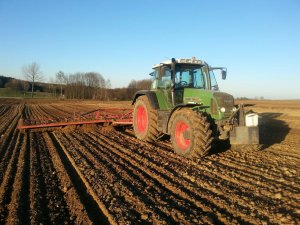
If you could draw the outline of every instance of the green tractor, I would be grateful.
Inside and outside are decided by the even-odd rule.
[[[259,140],[258,131],[258,116],[254,112],[246,113],[244,109],[243,105],[235,105],[233,96],[220,91],[214,75],[214,70],[220,70],[222,75],[222,79],[226,79],[227,69],[222,67],[211,67],[205,62],[197,59],[194,57],[191,59],[173,59],[154,65],[151,75],[153,79],[151,90],[142,90],[137,92],[133,99],[134,108],[133,117],[133,127],[135,135],[138,139],[150,142],[154,142],[165,135],[169,135],[175,152],[186,157],[204,156],[209,153],[213,142],[230,140],[230,144],[258,144]]]

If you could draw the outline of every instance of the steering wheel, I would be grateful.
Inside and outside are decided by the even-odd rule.
[[[188,86],[188,83],[185,81],[180,81],[179,84],[181,86]]]
[[[213,85],[212,88],[212,90],[217,91],[219,90],[218,85]]]

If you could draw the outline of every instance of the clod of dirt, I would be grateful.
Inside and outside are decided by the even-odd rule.
[[[108,134],[113,131],[113,127],[111,126],[104,126],[99,128],[99,132],[103,134]]]
[[[63,132],[67,133],[72,132],[76,130],[76,125],[69,125],[63,128],[62,129]]]
[[[78,130],[84,132],[88,132],[97,131],[99,130],[99,126],[96,124],[85,124],[83,125],[78,127]]]
[[[280,193],[276,193],[274,197],[277,199],[281,199],[282,198],[282,194],[279,192]]]
[[[142,214],[141,217],[142,220],[147,220],[148,219],[148,215],[146,214]]]

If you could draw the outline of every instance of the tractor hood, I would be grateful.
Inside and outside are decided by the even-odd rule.
[[[200,89],[189,88],[185,88],[184,90],[183,97],[183,103],[186,104],[202,104],[203,106],[207,106],[207,107],[206,111],[211,114],[213,118],[218,120],[228,118],[232,113],[232,111],[234,107],[234,99],[232,95],[222,92],[216,91],[212,91]]]

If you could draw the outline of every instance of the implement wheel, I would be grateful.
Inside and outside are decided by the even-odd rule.
[[[147,96],[144,95],[139,97],[138,98],[135,103],[134,107],[133,118],[133,127],[135,135],[138,139],[145,141],[151,142],[156,141],[159,135],[159,131],[157,129],[157,122],[158,118],[157,114],[157,110],[153,109],[152,108],[147,97]]]
[[[210,128],[210,123],[207,122],[207,117],[202,114],[195,111],[189,108],[183,108],[173,113],[170,124],[171,141],[175,152],[183,156],[191,158],[196,157],[203,157],[208,153],[211,148],[212,139],[212,132]]]

